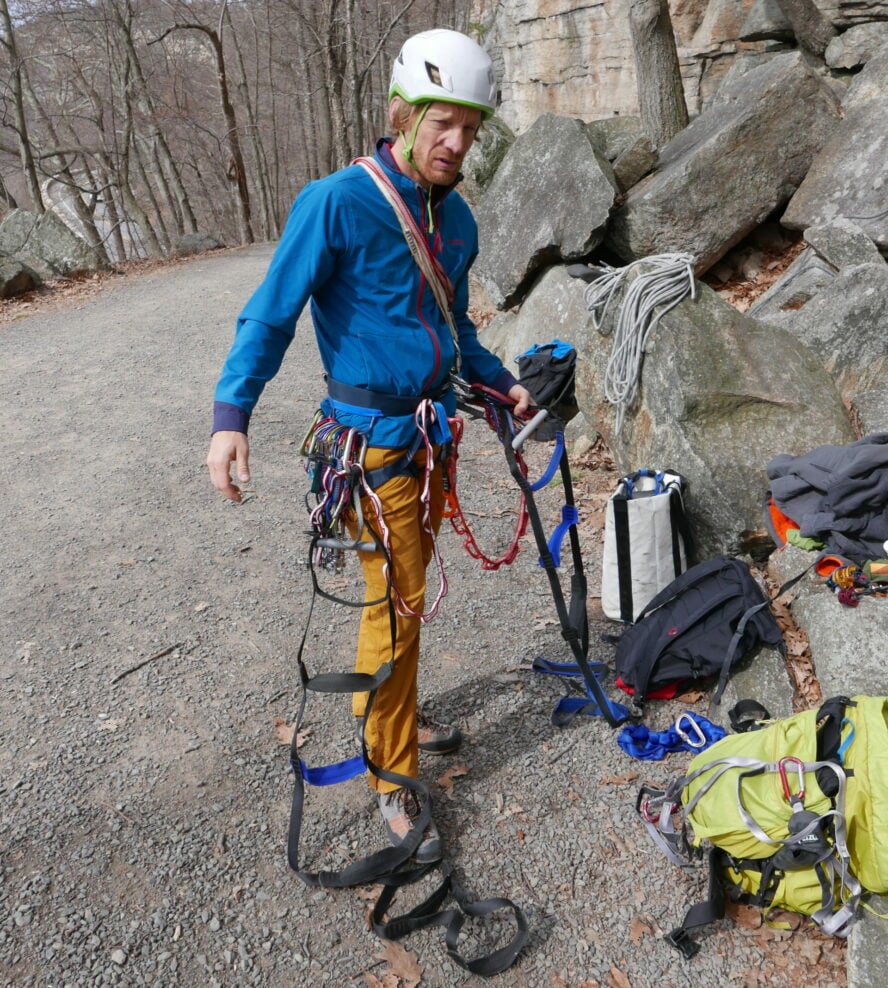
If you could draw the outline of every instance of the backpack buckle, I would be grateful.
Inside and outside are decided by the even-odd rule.
[[[700,948],[699,944],[694,941],[684,927],[677,927],[667,934],[662,938],[681,953],[687,961],[694,957]]]

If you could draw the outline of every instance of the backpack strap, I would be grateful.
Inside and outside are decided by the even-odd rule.
[[[733,660],[748,623],[758,612],[771,605],[786,592],[796,585],[810,570],[814,564],[812,563],[794,577],[784,583],[773,596],[747,609],[741,617],[727,650],[721,669],[717,686],[712,698],[711,706],[719,705],[729,677]]]

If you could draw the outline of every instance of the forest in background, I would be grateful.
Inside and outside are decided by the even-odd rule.
[[[468,0],[0,0],[0,213],[19,207],[39,213],[54,207],[111,261],[171,255],[180,236],[200,231],[229,244],[278,238],[295,195],[306,182],[326,174],[368,150],[385,129],[385,103],[392,60],[406,36],[434,26],[470,30]]]

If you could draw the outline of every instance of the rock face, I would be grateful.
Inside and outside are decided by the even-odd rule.
[[[837,274],[830,284],[823,288],[799,311],[783,315],[778,323],[804,344],[807,349],[816,356],[831,375],[842,396],[852,403],[857,395],[885,385],[888,381],[888,346],[885,341],[888,324],[888,265],[880,259],[876,262],[847,268]]]
[[[549,112],[591,120],[638,113],[633,50],[628,25],[629,0],[606,0],[593,4],[579,4],[570,0],[480,0],[477,18],[486,26],[485,43],[494,57],[503,96],[503,119],[517,134],[526,130],[541,113]],[[784,49],[795,38],[777,0],[669,0],[688,109],[693,116],[705,109],[731,65]],[[888,0],[814,0],[823,15],[840,31],[870,22],[888,21]],[[842,63],[869,51],[879,29],[868,28],[863,36],[851,34],[845,43],[838,38],[832,56]]]
[[[528,281],[544,265],[585,256],[601,242],[617,189],[612,167],[595,146],[581,121],[544,114],[526,133],[517,138],[508,151],[476,210],[479,229],[479,258],[475,270],[497,308],[509,307],[519,300]]]
[[[777,207],[788,200],[802,182],[812,160],[835,129],[840,117],[835,99],[798,53],[787,53],[748,69],[737,68],[723,85],[714,104],[685,128],[662,150],[656,171],[631,190],[611,221],[607,243],[621,258],[628,260],[657,253],[680,251],[694,255],[698,274],[706,270]]]
[[[828,140],[816,155],[804,180],[791,200],[781,220],[789,229],[802,229],[840,217],[853,221],[882,249],[888,249],[888,165],[888,48],[886,44],[856,77],[843,102],[844,118],[832,131]]]
[[[9,213],[0,225],[0,254],[12,256],[37,273],[45,281],[61,277],[72,277],[101,270],[106,266],[93,248],[69,229],[61,219],[50,211],[37,215],[20,208]]]

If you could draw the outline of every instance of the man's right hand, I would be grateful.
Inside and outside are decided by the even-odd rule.
[[[242,498],[239,486],[232,482],[231,471],[231,463],[235,462],[237,479],[241,484],[250,482],[249,461],[249,445],[248,438],[244,433],[233,431],[219,431],[213,434],[206,461],[213,486],[225,497],[236,502],[241,502]]]

